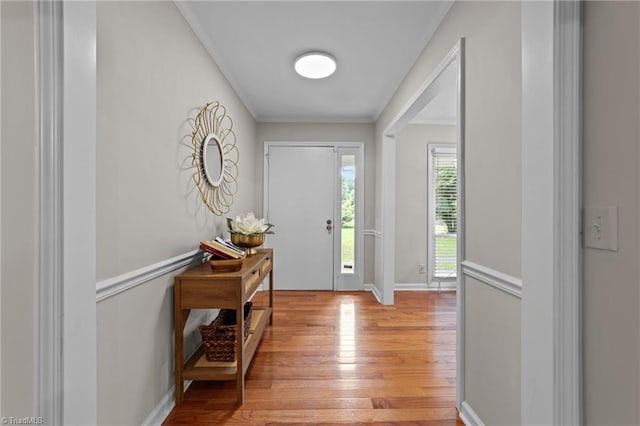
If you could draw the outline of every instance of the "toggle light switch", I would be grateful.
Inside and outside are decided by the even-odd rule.
[[[618,216],[617,207],[585,207],[584,212],[584,244],[585,248],[592,248],[615,251],[618,251],[618,226],[617,222]]]

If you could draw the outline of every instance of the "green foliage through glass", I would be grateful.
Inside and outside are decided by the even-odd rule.
[[[456,233],[456,223],[457,201],[457,175],[455,165],[446,165],[442,164],[437,170],[436,187],[436,218],[445,222],[448,229],[448,233]]]

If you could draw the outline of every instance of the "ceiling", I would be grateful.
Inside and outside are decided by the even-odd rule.
[[[443,1],[237,1],[182,1],[176,2],[185,18],[244,103],[259,122],[371,122],[375,121],[423,49],[452,4],[453,0]],[[338,67],[335,74],[324,80],[309,80],[297,75],[293,69],[293,62],[299,55],[310,50],[323,50],[337,58]]]

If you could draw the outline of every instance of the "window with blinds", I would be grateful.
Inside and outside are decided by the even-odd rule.
[[[435,144],[429,144],[429,207],[428,239],[429,247],[428,272],[429,284],[438,284],[444,281],[455,281],[457,268],[457,159],[455,146]]]

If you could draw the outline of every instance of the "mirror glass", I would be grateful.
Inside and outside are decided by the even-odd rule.
[[[204,140],[202,153],[205,176],[210,184],[215,187],[219,186],[223,177],[223,154],[221,145],[216,135],[210,133]]]

